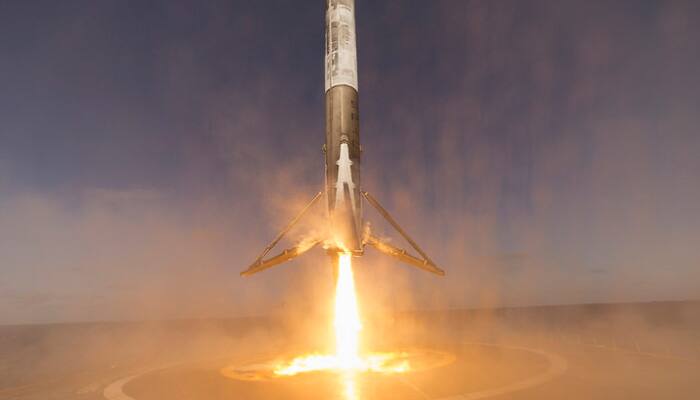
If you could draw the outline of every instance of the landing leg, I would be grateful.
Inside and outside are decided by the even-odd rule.
[[[422,259],[413,256],[409,254],[404,250],[393,246],[377,238],[370,235],[366,240],[367,244],[371,245],[380,251],[386,254],[396,258],[406,263],[417,267],[424,270],[442,276],[446,275],[444,271],[436,266],[436,265],[430,258],[406,232],[401,227],[398,223],[380,203],[371,195],[367,192],[362,192],[362,194],[367,200],[392,226],[411,246],[415,251],[419,253]]]

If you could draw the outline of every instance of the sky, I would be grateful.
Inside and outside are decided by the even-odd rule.
[[[700,43],[700,4],[693,1],[579,1],[357,0],[363,187],[377,196],[449,276],[442,280],[397,264],[370,251],[355,263],[364,310],[480,307],[697,298],[700,288],[700,156]],[[333,285],[328,261],[320,252],[247,280],[238,276],[272,237],[323,184],[323,7],[321,1],[75,1],[3,1],[0,7],[0,324],[97,320],[252,315],[282,312],[323,312]],[[386,237],[394,233],[368,210],[367,216]]]

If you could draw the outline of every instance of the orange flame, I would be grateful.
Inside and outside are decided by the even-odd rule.
[[[335,303],[335,317],[334,324],[336,339],[336,354],[329,355],[313,354],[295,358],[291,362],[277,367],[273,372],[278,376],[291,376],[306,372],[323,371],[333,371],[346,373],[363,372],[398,373],[410,371],[410,364],[405,360],[401,360],[405,354],[399,353],[375,353],[360,355],[360,332],[362,328],[357,302],[357,298],[352,267],[352,254],[342,252],[339,256]]]
[[[352,266],[352,261],[351,254],[345,253],[340,255],[338,269],[338,277],[336,289],[335,310],[335,320],[334,324],[336,337],[336,356],[339,368],[344,370],[357,369],[361,366],[361,360],[359,354],[359,334],[362,328],[359,315]]]

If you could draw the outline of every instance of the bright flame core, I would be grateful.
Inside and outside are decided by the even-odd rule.
[[[222,369],[222,375],[235,379],[254,381],[280,377],[287,377],[305,373],[318,372],[330,372],[338,375],[343,400],[359,400],[362,396],[362,386],[355,380],[359,373],[373,373],[390,374],[424,370],[441,367],[454,361],[455,357],[448,353],[426,350],[413,350],[397,352],[360,353],[360,333],[362,326],[359,314],[352,265],[352,257],[350,253],[339,253],[338,257],[334,323],[336,348],[335,354],[310,354],[287,361],[276,360],[240,366],[230,366]]]
[[[364,372],[399,373],[409,371],[411,367],[405,357],[406,353],[376,353],[361,355],[359,338],[362,327],[359,314],[352,265],[352,255],[348,253],[339,253],[338,272],[336,288],[334,325],[336,338],[336,353],[332,355],[313,354],[296,358],[290,362],[279,366],[274,370],[274,374],[281,376],[291,376],[301,373],[327,370],[350,373],[355,372]]]
[[[359,354],[359,334],[362,328],[357,305],[357,301],[352,268],[352,261],[351,254],[347,253],[339,255],[335,305],[335,319],[334,323],[336,338],[336,355],[338,367],[345,370],[356,369],[361,366],[361,360]]]

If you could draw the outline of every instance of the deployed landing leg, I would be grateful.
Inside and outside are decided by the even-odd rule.
[[[247,270],[241,272],[241,276],[249,276],[290,260],[310,250],[324,240],[318,239],[306,240],[295,246],[285,250],[281,253],[273,257],[266,260],[264,258],[279,242],[299,221],[306,213],[322,196],[322,192],[318,192],[311,201],[276,237],[263,251],[255,261]]]
[[[421,269],[441,276],[445,275],[444,271],[436,266],[435,264],[419,246],[415,243],[386,210],[381,205],[376,199],[367,192],[362,192],[362,194],[367,200],[392,226],[412,247],[413,249],[421,255],[422,259],[414,256],[410,254],[405,250],[395,247],[371,235],[367,236],[366,243],[373,246],[378,250],[403,262]]]

